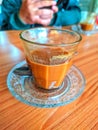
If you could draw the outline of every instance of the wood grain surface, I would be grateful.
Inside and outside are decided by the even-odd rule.
[[[25,59],[23,51],[22,43],[19,37],[19,35],[20,31],[1,31],[0,34],[0,130],[98,130],[98,33],[88,36],[82,35],[82,40],[79,46],[78,51],[78,55],[74,57],[74,65],[76,65],[81,71],[84,75],[86,80],[86,84],[85,89],[81,96],[71,103],[63,106],[52,108],[39,108],[27,105],[19,101],[14,97],[12,95],[8,89],[6,81],[7,81],[7,76],[12,67],[21,61]]]

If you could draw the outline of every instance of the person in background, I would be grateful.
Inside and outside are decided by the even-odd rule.
[[[28,29],[33,27],[44,26],[65,26],[69,25],[76,24],[80,21],[81,17],[81,11],[79,7],[78,2],[77,0],[63,0],[62,3],[58,4],[57,5],[57,1],[49,0],[3,0],[2,3],[2,14],[1,30],[19,30]],[[49,8],[50,7],[52,8]]]

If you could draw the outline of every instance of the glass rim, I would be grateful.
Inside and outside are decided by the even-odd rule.
[[[40,27],[34,27],[36,28],[32,28],[21,31],[19,35],[20,35],[21,40],[25,40],[24,41],[29,43],[27,44],[33,44],[41,46],[52,46],[50,47],[55,46],[59,47],[70,46],[76,44],[77,44],[82,40],[82,36],[76,31],[75,31],[68,29],[64,29],[60,28],[62,29],[57,28],[53,27],[55,28]],[[77,36],[78,36],[78,39],[73,42],[69,42],[68,44],[66,43],[57,44],[53,44],[49,43],[51,44],[40,43],[33,41],[28,40],[22,36],[23,33],[27,31],[34,30],[35,29],[45,29],[54,30],[66,32],[72,33]]]

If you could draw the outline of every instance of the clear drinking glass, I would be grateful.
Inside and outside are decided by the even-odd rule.
[[[87,14],[82,17],[80,24],[81,29],[84,34],[89,35],[91,34],[94,29],[95,26],[96,14],[92,12],[88,12]]]
[[[21,32],[20,37],[23,41],[24,50],[27,63],[32,72],[32,77],[33,75],[35,85],[38,87],[49,90],[52,89],[58,88],[63,85],[63,81],[68,71],[72,65],[72,61],[73,57],[77,50],[78,45],[82,38],[81,37],[77,32],[69,30],[58,29],[56,28],[51,28],[39,27],[37,28],[36,28],[25,30]]]

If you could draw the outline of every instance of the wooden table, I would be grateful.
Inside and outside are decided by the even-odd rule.
[[[53,108],[39,108],[27,105],[19,101],[14,97],[12,95],[8,89],[6,81],[7,81],[7,76],[12,67],[25,59],[24,56],[21,39],[20,41],[19,37],[19,31],[1,31],[0,34],[0,130],[98,130],[98,33],[90,36],[81,36],[84,38],[79,46],[79,53],[74,59],[74,64],[81,70],[84,75],[86,80],[86,84],[85,89],[81,96],[71,103],[67,105]]]

